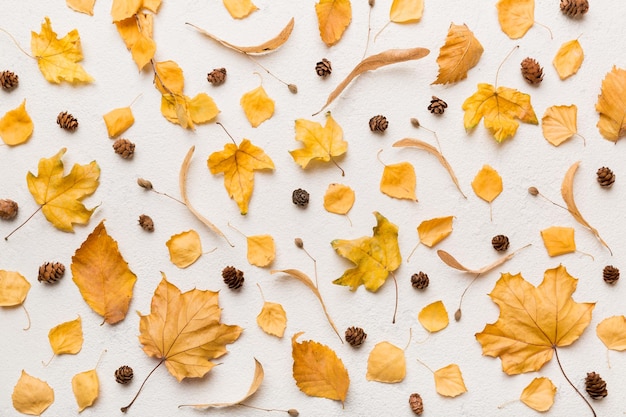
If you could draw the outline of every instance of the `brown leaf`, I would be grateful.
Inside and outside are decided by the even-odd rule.
[[[626,134],[626,70],[614,66],[610,72],[608,72],[602,82],[601,91],[596,104],[596,111],[601,114],[597,126],[602,136],[608,140],[615,142]]]

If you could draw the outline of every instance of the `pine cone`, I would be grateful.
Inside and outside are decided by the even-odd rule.
[[[508,249],[509,245],[509,240],[507,236],[503,235],[497,235],[492,238],[492,243],[491,241],[493,248],[497,251],[505,251]]]
[[[151,217],[147,215],[143,214],[139,216],[139,221],[138,219],[139,224],[145,231],[152,232],[154,231],[154,223]]]
[[[135,148],[135,144],[128,140],[129,139],[119,138],[114,142],[113,147],[115,153],[119,154],[123,159],[128,159],[133,157]]]
[[[591,398],[595,400],[599,400],[607,396],[608,394],[606,387],[606,383],[600,376],[600,375],[594,372],[587,373],[585,381],[585,387],[587,392]]]
[[[560,4],[560,8],[563,13],[567,16],[572,18],[576,18],[581,16],[588,12],[589,5],[588,0],[561,0]]]
[[[411,409],[416,415],[420,415],[424,412],[423,405],[423,401],[421,397],[418,393],[412,393],[409,398],[409,404],[411,408]]]
[[[446,102],[443,100],[435,96],[432,96],[432,98],[428,107],[428,109],[432,114],[436,114],[438,115],[443,114],[445,110],[448,106]]]
[[[315,67],[317,75],[321,77],[325,77],[329,76],[332,72],[331,62],[325,58],[323,58],[322,61],[318,62]]]
[[[294,190],[292,194],[292,202],[297,205],[301,207],[305,207],[308,205],[309,201],[309,194],[306,190],[302,189],[298,189]]]
[[[128,384],[132,380],[134,375],[133,370],[131,367],[124,365],[120,367],[115,371],[115,378],[117,383],[122,384]]]
[[[358,327],[348,327],[345,332],[345,340],[353,347],[357,347],[361,345],[366,339],[367,335],[362,328]]]
[[[542,82],[544,74],[543,73],[543,69],[535,59],[528,57],[521,62],[521,72],[524,78],[528,83],[533,84],[538,84]]]
[[[209,73],[207,75],[207,81],[213,85],[216,86],[220,85],[224,83],[226,79],[227,72],[225,68],[216,68],[218,69],[214,69]]]
[[[18,205],[15,201],[8,199],[0,199],[0,219],[7,220],[13,219],[17,216],[18,210]]]
[[[13,89],[18,86],[19,82],[19,77],[14,73],[10,71],[6,70],[1,72],[0,73],[0,84],[4,90],[9,90]]]
[[[421,271],[411,276],[411,283],[413,287],[417,289],[422,290],[427,288],[429,284],[429,278],[427,274]]]
[[[59,113],[57,120],[57,124],[63,129],[72,132],[74,132],[78,126],[78,122],[76,118],[71,114],[70,115],[67,111]]]
[[[615,176],[612,170],[607,167],[602,167],[597,170],[597,180],[600,185],[607,188],[612,186],[615,180]]]
[[[369,126],[371,131],[374,132],[383,132],[387,129],[388,125],[388,122],[385,116],[381,115],[377,115],[377,116],[372,117],[369,122]]]
[[[620,272],[619,269],[611,265],[607,265],[603,270],[603,278],[606,283],[610,284],[614,284],[618,281],[620,276]]]
[[[239,270],[232,266],[226,266],[222,271],[222,275],[224,282],[229,288],[234,290],[239,288],[243,285],[244,281],[244,276],[243,272]]]
[[[39,267],[38,281],[50,284],[54,283],[63,277],[65,272],[65,267],[63,264],[56,262],[46,262]]]

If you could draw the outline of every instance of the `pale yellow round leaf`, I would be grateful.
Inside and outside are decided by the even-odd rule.
[[[574,237],[575,230],[570,227],[565,227],[553,226],[540,231],[546,249],[551,257],[569,253],[577,251]]]
[[[0,138],[8,145],[15,146],[26,142],[30,137],[34,129],[34,125],[25,107],[26,100],[23,100],[20,106],[7,112],[0,120]]]
[[[202,247],[200,237],[195,230],[190,230],[172,236],[166,243],[169,250],[170,259],[173,264],[180,268],[186,268],[194,263],[202,254]]]
[[[391,6],[390,13],[390,21],[397,23],[410,23],[419,21],[422,17],[424,8],[424,0],[394,0]]]
[[[54,401],[54,391],[46,382],[32,376],[22,370],[20,378],[14,388],[12,395],[12,399],[13,407],[20,413],[38,416],[42,414]]]
[[[500,176],[497,171],[488,165],[484,165],[480,171],[477,174],[471,184],[473,189],[477,196],[490,203],[502,192],[503,188],[502,178]]]
[[[402,162],[397,164],[387,165],[384,168],[382,177],[380,183],[380,191],[391,197],[410,200],[417,201],[415,193],[416,183],[416,177],[413,165],[407,162]]]
[[[569,139],[577,133],[577,107],[574,105],[561,105],[548,107],[542,118],[542,130],[544,138],[550,143],[555,146],[557,146]]]
[[[324,196],[324,208],[329,212],[337,214],[347,214],[352,207],[355,201],[355,193],[349,186],[332,182],[328,187]]]
[[[607,348],[611,350],[622,351],[626,350],[626,317],[623,315],[619,316],[612,316],[601,321],[596,328],[596,332],[601,341],[605,344]]]
[[[269,235],[256,235],[247,237],[247,258],[249,263],[256,266],[263,267],[270,265],[274,260],[276,251],[274,239]]]
[[[557,389],[550,379],[545,377],[538,377],[533,380],[522,392],[520,399],[524,404],[533,409],[540,412],[544,412],[549,410],[552,407]]]
[[[432,333],[442,330],[448,326],[449,322],[448,313],[442,301],[436,301],[423,308],[418,315],[418,320],[426,330]]]
[[[455,397],[464,393],[467,391],[460,368],[455,364],[451,364],[434,372],[435,387],[438,394],[449,397]]]
[[[257,323],[262,330],[267,334],[282,338],[286,327],[287,319],[285,311],[281,304],[270,302],[264,302],[264,304],[261,311],[257,317]]]
[[[395,383],[400,382],[406,377],[406,360],[404,350],[388,342],[384,341],[377,344],[375,346],[369,354],[366,377],[370,381],[375,381],[389,383]]]
[[[81,412],[86,408],[92,405],[99,396],[99,379],[95,369],[76,374],[72,379],[72,389],[79,408],[78,411]]]
[[[246,116],[252,127],[256,128],[257,127],[266,120],[272,117],[275,107],[275,101],[269,97],[263,87],[259,86],[243,95],[240,100],[240,104],[242,107]]]
[[[535,0],[499,0],[496,5],[498,14],[498,19],[503,32],[512,39],[517,39],[523,37],[526,33],[534,24],[534,12]]]
[[[59,324],[50,330],[48,336],[50,344],[55,355],[64,354],[77,354],[82,349],[83,339],[82,322],[80,316],[77,319]]]
[[[584,59],[584,52],[578,40],[576,39],[564,43],[558,51],[553,61],[553,64],[561,80],[564,80],[577,72],[581,66]]]
[[[17,272],[2,270],[0,270],[0,306],[7,307],[19,305],[23,303],[29,291],[31,284],[26,279],[26,278]]]

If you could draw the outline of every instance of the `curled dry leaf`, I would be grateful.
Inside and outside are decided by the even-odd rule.
[[[440,49],[439,55],[437,59],[439,70],[437,78],[432,84],[442,84],[455,83],[467,78],[467,72],[477,64],[484,50],[481,44],[475,37],[473,33],[465,24],[461,25],[451,24],[444,44]]]
[[[597,336],[605,345],[610,350],[622,351],[626,350],[626,317],[622,315],[620,316],[614,316],[604,319],[597,325],[596,330]]]
[[[626,70],[614,66],[610,72],[608,72],[602,82],[601,91],[596,104],[596,111],[601,114],[597,126],[602,136],[606,139],[615,142],[621,137],[626,135]]]
[[[324,196],[324,208],[329,212],[337,214],[347,214],[353,206],[355,199],[355,192],[348,186],[343,184],[331,183],[328,187]]]
[[[529,385],[525,387],[520,396],[520,401],[529,407],[537,411],[542,412],[548,411],[554,403],[554,399],[557,389],[550,379],[545,377],[539,377],[533,379]]]
[[[107,130],[109,138],[114,138],[118,136],[124,132],[133,125],[135,120],[132,111],[130,107],[124,107],[122,108],[114,109],[103,115],[103,117]]]
[[[507,255],[500,258],[494,262],[481,268],[477,269],[471,269],[464,266],[458,261],[450,254],[443,250],[438,250],[437,253],[441,260],[446,264],[452,268],[465,272],[476,274],[482,274],[486,273],[503,264],[515,256],[517,253],[531,245],[527,245]]]
[[[20,305],[24,302],[30,289],[31,285],[25,277],[19,273],[12,271],[0,270],[0,307],[10,307]]]
[[[496,5],[498,13],[498,19],[503,32],[512,39],[517,39],[523,37],[526,33],[534,24],[534,12],[535,0],[499,0]]]
[[[128,18],[114,22],[119,33],[137,66],[140,71],[153,59],[156,51],[156,44],[153,39],[153,25],[154,15],[140,12]]]
[[[448,216],[446,217],[435,218],[428,220],[422,221],[417,228],[418,235],[421,243],[431,248],[451,234],[454,216]]]
[[[281,304],[265,301],[261,311],[257,317],[257,323],[262,330],[267,334],[282,338],[286,327],[287,319],[285,311]]]
[[[170,239],[165,243],[168,248],[171,262],[179,268],[186,268],[194,263],[202,254],[202,247],[199,234],[194,230],[190,230],[171,236]]]
[[[406,360],[404,350],[386,341],[383,341],[376,344],[368,356],[366,379],[369,381],[375,381],[387,383],[397,383],[403,381],[406,375]]]
[[[14,408],[20,413],[39,416],[54,402],[54,391],[46,382],[32,376],[22,370],[21,375],[13,390],[12,397],[12,403]]]
[[[93,17],[93,9],[95,4],[95,0],[66,0],[67,6],[76,11],[87,14]]]
[[[77,354],[82,348],[84,338],[83,340],[82,322],[80,316],[77,319],[59,324],[51,329],[48,334],[49,341],[54,354],[56,355],[65,354]]]
[[[502,178],[495,169],[488,165],[484,165],[475,177],[471,184],[473,189],[477,196],[489,203],[491,203],[503,190]]]
[[[95,402],[99,395],[99,379],[96,370],[94,369],[75,374],[71,382],[74,395],[79,408],[78,411],[81,412],[86,408],[91,406]]]
[[[253,4],[251,0],[223,0],[223,4],[232,17],[236,19],[242,19],[250,15],[254,11],[259,10],[257,6]]]
[[[397,23],[409,23],[418,22],[422,18],[424,7],[424,0],[393,0],[390,10],[390,21]]]
[[[26,100],[23,100],[20,106],[7,112],[0,120],[0,137],[7,145],[14,146],[25,143],[30,137],[34,129],[34,125],[30,117],[25,108]]]
[[[415,194],[416,180],[415,170],[412,164],[405,162],[395,164],[385,165],[380,183],[380,191],[388,196],[399,199],[405,199],[412,200],[416,202],[418,201]]]
[[[438,394],[449,397],[455,397],[468,391],[464,383],[461,371],[458,365],[454,364],[450,364],[434,372],[435,387]]]
[[[269,97],[261,84],[260,86],[244,94],[240,100],[240,104],[243,109],[246,116],[252,127],[256,128],[257,127],[266,120],[272,117],[275,107],[275,101]]]
[[[581,66],[584,59],[584,53],[579,41],[576,39],[564,43],[559,49],[553,61],[553,64],[561,80],[564,80],[577,72]]]
[[[424,307],[418,314],[418,320],[428,332],[434,333],[444,329],[448,326],[449,322],[448,313],[442,301],[439,300]]]
[[[334,161],[333,157],[341,156],[347,151],[348,143],[343,140],[343,131],[341,127],[335,120],[329,112],[326,115],[326,123],[323,128],[320,123],[298,118],[295,122],[296,141],[302,142],[303,147],[289,152],[296,163],[305,169],[312,160],[317,160],[325,162]]]
[[[332,46],[340,40],[351,21],[352,17],[351,0],[320,0],[315,6],[319,30],[322,41],[328,46]]]
[[[541,231],[542,239],[548,253],[551,257],[569,253],[576,251],[576,247],[574,235],[575,230],[570,227],[565,227],[553,226]]]
[[[573,136],[577,134],[577,107],[574,105],[561,105],[559,106],[552,106],[547,108],[542,118],[542,130],[544,138],[550,143],[555,146],[558,146]]]

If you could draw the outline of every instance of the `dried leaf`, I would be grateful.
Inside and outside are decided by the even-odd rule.
[[[77,319],[59,324],[51,329],[48,334],[49,341],[54,354],[56,355],[65,354],[77,354],[82,349],[83,339],[82,322],[80,316]]]
[[[224,5],[232,17],[236,19],[242,19],[250,15],[250,14],[259,9],[252,2],[251,0],[223,0]]]
[[[602,136],[608,140],[615,142],[621,137],[626,135],[626,70],[614,66],[610,72],[608,72],[602,82],[601,91],[596,104],[596,111],[601,114],[597,126]]]
[[[397,23],[407,23],[418,22],[422,18],[424,6],[424,0],[393,0],[390,11],[390,21]]]
[[[344,402],[346,398],[350,382],[348,373],[342,361],[337,356],[335,352],[327,346],[310,340],[299,343],[295,340],[304,332],[300,332],[295,334],[292,338],[293,376],[299,389],[306,394],[310,396],[327,398]]]
[[[375,381],[387,383],[395,383],[403,381],[406,375],[406,360],[404,350],[388,342],[384,341],[376,344],[370,353],[368,358],[366,378],[369,381]]]
[[[442,84],[455,83],[467,78],[467,72],[477,64],[484,50],[481,44],[475,37],[473,33],[465,24],[461,25],[455,25],[452,23],[448,31],[445,43],[441,48],[437,60],[439,70],[437,78],[432,84]]]
[[[103,116],[104,121],[107,128],[108,135],[110,138],[114,138],[118,136],[124,132],[133,125],[135,120],[132,111],[130,107],[125,107],[112,110],[104,115]]]
[[[112,0],[111,15],[114,22],[120,21],[131,17],[139,12],[143,8],[147,9],[156,14],[161,3],[161,0]]]
[[[577,134],[577,107],[574,105],[565,106],[564,104],[560,106],[552,106],[547,108],[542,118],[542,129],[544,138],[554,146],[558,146],[573,136]]]
[[[276,252],[275,243],[273,237],[269,235],[256,235],[252,236],[247,236],[247,259],[250,264],[260,267],[265,267],[271,264],[275,257]]]
[[[434,333],[444,329],[448,326],[449,322],[448,313],[442,301],[436,301],[424,307],[418,315],[418,320],[427,331]]]
[[[347,214],[353,206],[355,199],[355,192],[348,186],[343,184],[331,183],[328,187],[324,196],[324,208],[329,212],[337,214]]]
[[[468,391],[467,390],[460,369],[457,364],[451,364],[434,372],[435,387],[438,394],[449,397],[455,397]]]
[[[474,191],[478,197],[490,203],[501,193],[503,189],[502,178],[495,169],[488,165],[484,165],[475,177],[471,184]]]
[[[521,394],[520,399],[524,404],[533,409],[540,412],[544,412],[549,410],[552,407],[557,389],[550,379],[545,377],[534,378],[529,385],[525,387]]]
[[[7,112],[0,120],[0,138],[8,145],[13,146],[25,143],[30,137],[34,129],[34,125],[25,107],[26,100],[23,100],[20,106]]]
[[[257,317],[257,323],[259,326],[265,333],[281,338],[283,337],[287,322],[286,312],[285,311],[281,304],[265,301],[261,311]]]
[[[561,80],[564,80],[577,72],[581,66],[584,59],[584,53],[579,41],[576,39],[564,43],[559,49],[553,61],[553,64]]]
[[[220,111],[211,97],[204,93],[198,93],[195,97],[191,98],[185,95],[180,96],[168,94],[162,96],[161,105],[161,111],[164,117],[170,122],[181,125],[184,128],[195,129],[195,124],[207,123],[216,118]]]
[[[153,39],[153,21],[154,15],[146,13],[138,13],[130,17],[116,22],[115,23],[118,31],[137,66],[140,71],[153,59],[156,51],[156,44]]]
[[[385,194],[394,198],[418,201],[415,194],[416,182],[416,177],[413,165],[407,162],[396,163],[398,164],[385,165],[380,183],[380,191]]]
[[[269,97],[262,85],[244,94],[240,100],[240,104],[243,109],[246,116],[252,127],[256,128],[262,123],[272,117],[274,112],[275,104],[274,100]]]
[[[2,270],[0,270],[0,307],[8,307],[20,305],[23,303],[30,289],[31,285],[24,276],[17,272]]]
[[[549,256],[556,256],[577,251],[574,236],[574,229],[570,227],[563,227],[553,226],[540,231],[545,246],[548,252]]]
[[[81,412],[86,408],[91,406],[99,396],[99,379],[96,370],[94,369],[86,371],[76,374],[72,379],[72,389],[79,408],[78,411]]]
[[[171,262],[179,268],[186,268],[194,263],[202,254],[202,247],[199,234],[194,230],[190,230],[171,236],[170,239],[165,243],[168,248]]]
[[[327,46],[332,46],[340,40],[344,32],[350,23],[352,18],[351,0],[321,0],[315,4],[315,8],[318,20],[318,25],[321,38]]]
[[[11,397],[13,406],[18,412],[31,415],[40,416],[54,401],[54,391],[46,382],[32,376],[22,370],[21,375],[15,386]]]
[[[87,238],[73,256],[71,267],[74,282],[78,287],[82,296],[90,307],[98,314],[103,316],[105,323],[113,324],[123,320],[127,313],[132,296],[134,285],[137,279],[136,275],[129,269],[128,264],[121,255],[116,241],[108,234],[102,221]]]
[[[535,0],[499,0],[496,5],[498,12],[498,19],[503,32],[512,39],[517,39],[523,37],[526,33],[534,24],[534,12]]]
[[[154,66],[155,72],[154,84],[158,91],[163,95],[182,95],[184,87],[184,77],[183,72],[176,62],[172,61],[163,61],[161,62],[156,62]]]
[[[319,123],[301,119],[295,120],[296,141],[302,142],[304,147],[289,152],[293,158],[304,170],[312,160],[317,160],[327,162],[333,160],[333,158],[343,154],[347,151],[348,143],[343,140],[343,131],[341,127],[328,112],[325,126],[323,127]]]
[[[476,274],[482,274],[486,273],[503,264],[512,258],[520,251],[531,245],[527,245],[519,249],[500,258],[494,262],[488,265],[478,269],[471,269],[464,266],[459,262],[450,254],[443,250],[438,250],[437,253],[441,260],[446,264],[452,268],[465,272]]]
[[[626,350],[626,317],[622,315],[620,316],[614,316],[604,319],[597,325],[596,330],[597,336],[605,345],[610,350],[622,351]]]
[[[67,6],[76,11],[87,14],[93,17],[93,9],[95,4],[95,0],[66,0]]]
[[[431,248],[451,234],[453,229],[452,227],[454,216],[448,216],[446,217],[435,218],[428,220],[422,221],[417,228],[418,235],[421,243]]]

